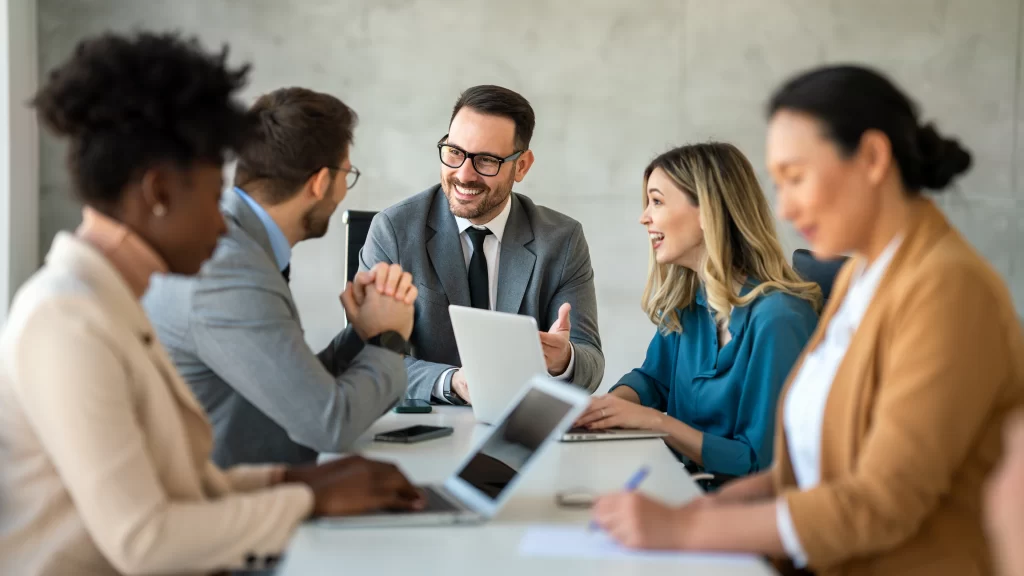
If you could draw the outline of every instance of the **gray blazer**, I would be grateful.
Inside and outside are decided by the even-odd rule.
[[[215,435],[214,461],[221,466],[267,462],[298,463],[314,461],[319,452],[342,452],[403,395],[408,382],[401,356],[381,348],[366,345],[350,328],[343,331],[322,351],[315,355],[305,342],[299,316],[290,291],[275,262],[264,224],[239,195],[227,190],[221,207],[230,229],[198,277],[165,276],[154,280],[142,303],[170,356],[211,419]]]
[[[557,320],[559,307],[566,302],[572,304],[570,337],[575,349],[574,384],[592,392],[600,385],[604,371],[604,359],[599,338],[594,276],[582,225],[563,214],[535,204],[527,197],[513,193],[511,210],[501,245],[496,310],[533,316],[544,331]],[[417,358],[406,358],[410,384],[407,397],[430,400],[433,386],[446,369],[461,365],[447,308],[449,304],[470,306],[468,275],[457,225],[440,185],[435,186],[381,212],[374,217],[367,240],[360,253],[360,268],[365,271],[378,262],[397,263],[411,273],[419,291],[412,342]]]

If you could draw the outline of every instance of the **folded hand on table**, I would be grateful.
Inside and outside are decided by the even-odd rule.
[[[412,276],[398,265],[390,265],[380,263],[370,270],[357,273],[353,282],[349,283],[340,297],[348,321],[363,339],[368,339],[388,331],[399,332],[407,341],[411,335],[414,319],[414,303],[419,293],[413,283]]]

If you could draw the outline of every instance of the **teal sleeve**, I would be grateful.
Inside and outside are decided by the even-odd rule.
[[[768,469],[772,462],[776,409],[781,390],[792,368],[814,330],[817,320],[808,304],[806,314],[782,314],[773,316],[754,326],[752,349],[737,413],[737,422],[733,439],[705,433],[703,437],[702,460],[704,469],[712,473],[742,476]]]
[[[669,386],[672,380],[672,370],[674,362],[677,335],[671,334],[666,335],[658,331],[655,335],[649,346],[645,360],[642,366],[624,375],[612,390],[621,386],[626,386],[634,390],[640,398],[640,403],[644,406],[653,408],[662,412],[666,411]]]

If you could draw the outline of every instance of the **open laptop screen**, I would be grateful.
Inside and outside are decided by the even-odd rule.
[[[458,477],[493,500],[499,499],[502,492],[515,478],[519,472],[529,461],[574,405],[536,389],[530,389],[505,419],[498,423],[489,438],[458,473]]]

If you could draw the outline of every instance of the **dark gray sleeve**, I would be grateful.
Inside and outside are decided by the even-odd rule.
[[[339,452],[344,450],[406,392],[407,378],[401,355],[373,346],[364,346],[349,359],[340,354],[345,344],[319,357],[310,350],[304,339],[302,328],[283,297],[273,291],[257,287],[243,287],[225,291],[200,283],[193,295],[190,327],[200,359],[233,388],[287,432],[294,441],[321,452]],[[333,375],[325,366],[339,369]],[[337,339],[328,349],[340,343]]]
[[[328,372],[337,377],[349,367],[366,345],[350,324],[338,334],[317,356]]]
[[[380,262],[399,263],[398,245],[395,230],[386,213],[379,213],[373,218],[366,241],[360,252],[360,271],[365,271]],[[449,365],[430,362],[407,357],[405,361],[409,381],[407,397],[429,401],[432,399],[432,390],[439,377],[447,370],[454,367]]]
[[[446,371],[457,367],[408,357],[405,361],[409,382],[407,397],[411,398],[438,402],[432,397],[432,392],[438,380]]]
[[[575,350],[575,365],[571,382],[590,392],[594,392],[600,385],[603,379],[605,364],[598,327],[598,312],[593,270],[590,259],[588,246],[581,226],[577,225],[568,245],[568,250],[561,276],[560,286],[550,302],[547,312],[548,318],[545,330],[557,320],[559,308],[565,303],[571,304],[572,308],[570,315],[571,329],[570,338]]]

